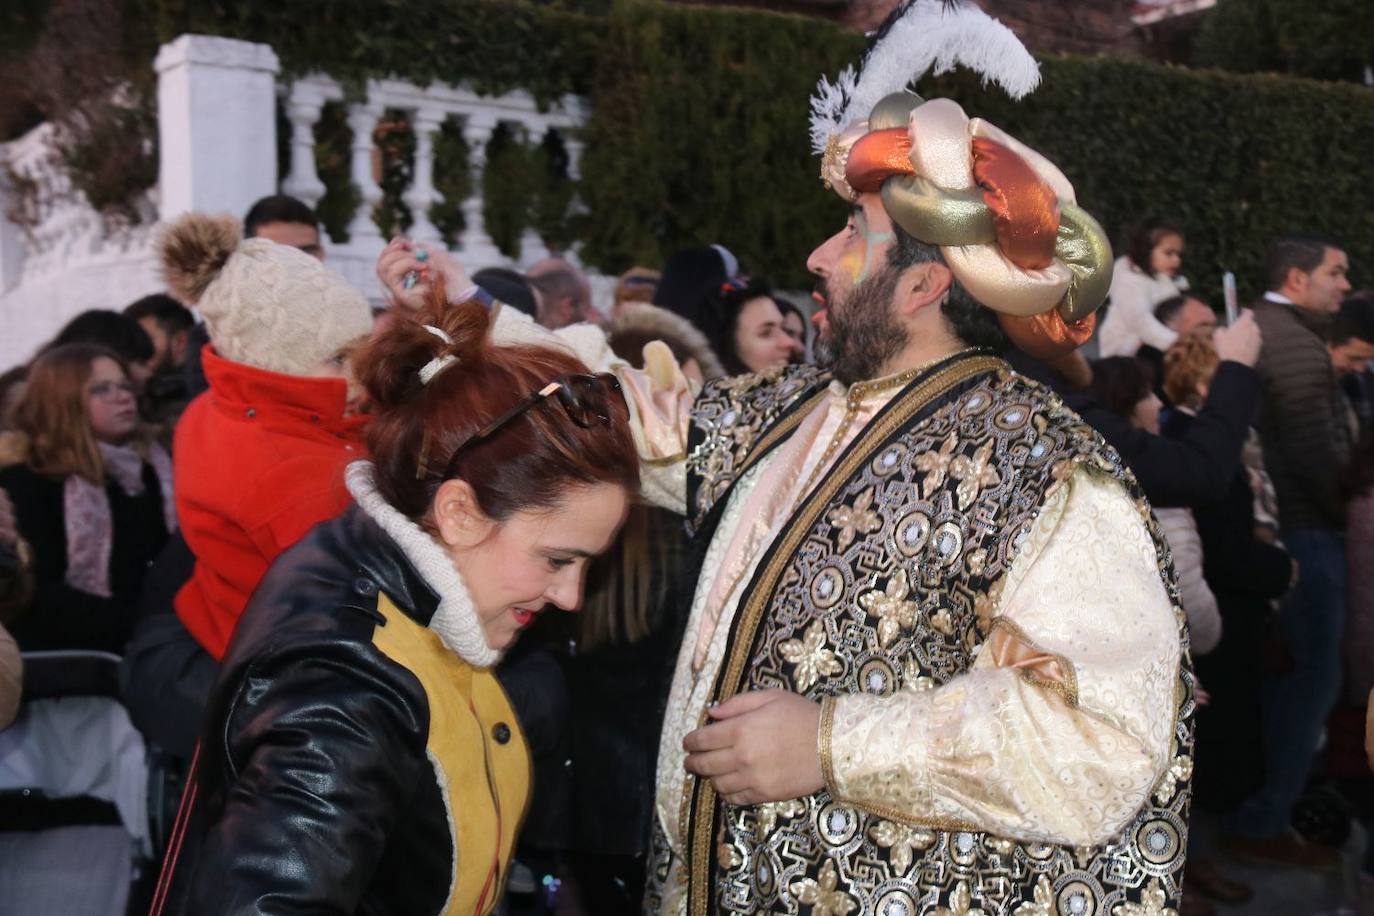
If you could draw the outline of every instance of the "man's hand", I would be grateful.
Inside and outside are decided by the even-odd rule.
[[[1245,309],[1234,323],[1226,327],[1218,329],[1213,336],[1213,343],[1221,361],[1235,361],[1252,368],[1257,361],[1262,347],[1262,335],[1251,310]]]
[[[442,276],[447,293],[451,296],[459,294],[473,285],[462,265],[440,246],[417,243],[403,237],[396,237],[384,248],[377,261],[376,272],[381,283],[399,305],[414,310],[424,306],[432,276]],[[412,272],[416,273],[418,279],[408,290],[405,286],[405,277]],[[423,249],[427,258],[423,260],[416,257],[416,251]]]
[[[774,689],[741,694],[707,711],[714,722],[694,731],[684,738],[687,771],[711,780],[718,794],[730,804],[748,805],[799,798],[824,788],[818,745],[818,734],[821,712],[819,704],[787,691]]]

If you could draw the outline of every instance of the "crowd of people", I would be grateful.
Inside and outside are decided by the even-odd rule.
[[[279,556],[361,500],[346,480],[348,464],[370,453],[395,480],[376,484],[388,504],[419,520],[414,449],[446,455],[471,419],[392,415],[407,406],[385,375],[429,361],[426,334],[442,328],[456,361],[478,363],[483,329],[465,328],[458,312],[437,311],[404,289],[404,272],[460,271],[440,250],[417,262],[421,246],[398,240],[379,260],[379,274],[402,303],[380,311],[327,269],[315,216],[300,202],[275,197],[256,204],[239,229],[233,220],[198,217],[173,228],[162,245],[170,289],[115,311],[84,311],[8,377],[0,459],[0,535],[8,542],[7,629],[20,650],[91,649],[123,655],[123,701],[146,740],[186,768],[193,756],[244,610]],[[1200,895],[1235,903],[1251,893],[1219,864],[1229,852],[1302,867],[1330,866],[1337,850],[1294,831],[1294,813],[1313,781],[1354,778],[1323,733],[1351,720],[1330,715],[1339,702],[1362,707],[1374,682],[1374,616],[1359,571],[1374,548],[1373,426],[1374,295],[1351,290],[1340,244],[1309,234],[1277,239],[1269,257],[1266,295],[1230,328],[1182,279],[1182,230],[1152,219],[1128,231],[1087,385],[1074,384],[1081,370],[1009,355],[1021,371],[1048,384],[1117,449],[1142,485],[1171,548],[1200,684],[1194,803],[1224,826],[1224,845],[1196,838],[1189,878]],[[569,883],[588,913],[635,912],[643,888],[654,775],[669,680],[686,621],[681,591],[691,588],[688,541],[671,514],[648,505],[623,506],[633,479],[622,469],[608,521],[592,536],[587,555],[602,553],[622,513],[629,519],[610,552],[589,565],[586,589],[548,600],[580,617],[543,620],[499,669],[535,753],[534,801],[514,879],[515,890],[533,893],[535,871]],[[661,341],[690,384],[808,362],[811,351],[804,315],[717,245],[681,251],[659,271],[637,266],[620,277],[609,310],[597,309],[587,279],[570,262],[550,258],[523,274],[493,267],[473,274],[479,288],[551,332],[595,324],[617,358],[644,370],[646,344]],[[533,487],[532,479],[497,484],[488,479],[534,444],[514,441],[473,476],[515,492]],[[10,720],[19,706],[19,667],[7,642],[1,708]],[[510,365],[507,386],[529,388],[540,370]],[[510,495],[472,494],[484,509]],[[1184,912],[1208,912],[1205,902],[1188,896]]]
[[[118,700],[181,807],[148,806],[154,840],[139,879],[109,896],[158,913],[520,911],[601,914],[778,911],[798,900],[816,913],[1209,912],[1254,895],[1229,863],[1333,869],[1354,821],[1374,822],[1363,742],[1374,664],[1374,292],[1353,290],[1341,242],[1298,232],[1273,240],[1260,297],[1228,321],[1184,279],[1186,227],[1152,216],[1125,230],[1093,345],[1037,349],[997,305],[1030,287],[978,286],[980,263],[941,256],[947,237],[906,212],[877,144],[936,104],[898,93],[877,103],[830,182],[855,207],[845,228],[811,254],[815,309],[788,301],[722,245],[703,245],[622,273],[607,304],[569,259],[473,272],[438,245],[393,239],[376,262],[388,302],[374,304],[332,271],[316,214],[289,196],[259,200],[242,219],[191,213],[165,228],[158,246],[167,292],[78,315],[0,383],[0,729],[25,718],[23,652],[96,651],[119,655]],[[995,132],[1058,192],[1067,227],[1075,217],[1052,166]],[[1049,264],[990,231],[963,248],[1003,245],[1024,272]],[[56,803],[32,830],[71,822]]]

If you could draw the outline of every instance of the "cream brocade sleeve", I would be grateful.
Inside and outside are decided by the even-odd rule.
[[[974,830],[1023,841],[1093,846],[1115,836],[1139,809],[1171,761],[1176,685],[1181,655],[1177,618],[1160,575],[1153,542],[1131,499],[1117,483],[1080,469],[1052,494],[1008,573],[991,634],[970,671],[933,690],[906,690],[886,699],[858,693],[824,701],[820,740],[827,785],[838,799],[882,816],[944,829]]]
[[[575,356],[594,372],[613,372],[618,377],[629,408],[632,431],[641,460],[641,496],[651,504],[682,515],[686,513],[686,475],[685,454],[693,392],[667,347],[656,342],[646,346],[647,370],[637,370],[614,355],[601,328],[588,324],[575,324],[554,332],[534,322],[531,317],[513,308],[500,307],[491,332],[492,341],[501,346],[529,345],[559,348]]]

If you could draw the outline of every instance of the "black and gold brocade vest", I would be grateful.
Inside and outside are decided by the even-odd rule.
[[[1003,579],[1052,488],[1080,466],[1120,481],[1147,519],[1171,601],[1179,607],[1170,556],[1133,477],[1112,448],[1051,392],[989,356],[960,354],[910,380],[846,448],[768,548],[739,601],[711,702],[751,690],[782,688],[813,698],[866,692],[881,695],[942,685],[972,667],[975,648],[985,640]],[[688,916],[712,913],[810,913],[816,916],[1054,916],[1160,916],[1177,905],[1184,860],[1192,740],[1192,672],[1185,650],[1178,688],[1173,755],[1177,761],[1127,828],[1103,847],[1072,848],[892,821],[834,801],[826,790],[796,801],[738,807],[720,801],[708,781],[688,777],[683,853],[688,871]],[[688,512],[697,535],[709,539],[735,481],[770,449],[787,437],[823,393],[826,378],[810,368],[768,377],[750,376],[709,387],[696,402],[688,461]],[[880,640],[878,624],[858,598],[882,590],[903,569],[917,611],[911,625]],[[824,646],[807,644],[817,634]]]

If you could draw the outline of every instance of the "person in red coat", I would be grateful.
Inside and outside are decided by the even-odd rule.
[[[175,596],[175,611],[187,629],[215,660],[221,659],[250,595],[276,557],[318,523],[338,515],[350,502],[343,475],[345,465],[364,456],[362,433],[366,418],[355,413],[360,400],[349,367],[351,349],[371,331],[371,311],[363,295],[306,253],[263,239],[240,240],[234,220],[191,214],[174,223],[162,240],[161,255],[169,286],[182,300],[195,303],[208,328],[211,342],[202,357],[210,389],[192,402],[177,426],[174,444],[177,508],[186,542],[196,559],[192,577]]]

